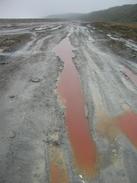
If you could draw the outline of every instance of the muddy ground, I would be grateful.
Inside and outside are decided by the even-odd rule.
[[[137,52],[137,43],[132,41],[121,38],[122,48],[116,35],[106,34],[100,32],[90,25],[83,26],[77,23],[56,23],[38,22],[13,23],[9,21],[9,23],[0,22],[0,183],[101,183],[137,183],[137,136],[136,134],[137,126],[137,62],[136,58]],[[73,62],[77,70],[81,84],[81,89],[83,93],[85,101],[85,115],[87,118],[91,137],[96,145],[96,167],[91,175],[86,175],[86,169],[81,169],[75,164],[73,149],[65,119],[65,106],[59,96],[57,88],[59,83],[60,75],[63,71],[64,63],[55,52],[55,48],[66,36],[73,47]],[[109,46],[113,42],[114,46]],[[91,164],[91,172],[93,168]]]

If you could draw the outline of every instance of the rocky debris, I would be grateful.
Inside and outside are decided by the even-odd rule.
[[[127,80],[129,80],[129,78],[127,74],[122,71],[120,71]]]
[[[48,133],[48,138],[46,142],[49,144],[56,146],[59,146],[61,144],[61,140],[60,136],[59,131],[54,131],[53,133],[49,134]]]
[[[8,64],[8,60],[7,62],[8,57],[4,55],[0,55],[0,65],[3,65]]]
[[[62,71],[64,67],[64,62],[59,58],[61,57],[57,56],[56,57],[59,63],[58,70],[59,72],[63,72]]]
[[[134,54],[130,57],[135,58],[136,58],[137,55],[135,54]]]
[[[87,119],[88,117],[88,109],[86,105],[85,104],[84,110],[85,108],[85,115]]]
[[[59,71],[62,71],[63,70],[63,66],[60,66],[59,69]]]
[[[41,79],[37,77],[34,77],[30,79],[30,82],[37,83],[41,82]]]
[[[8,64],[8,62],[0,62],[0,65],[4,65]]]

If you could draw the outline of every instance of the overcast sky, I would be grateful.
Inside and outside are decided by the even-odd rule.
[[[126,4],[137,3],[137,0],[0,0],[0,18],[34,18],[44,17],[48,15],[55,14],[67,13],[72,12],[82,12],[84,13],[106,8],[119,5]]]

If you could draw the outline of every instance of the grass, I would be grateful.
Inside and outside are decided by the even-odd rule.
[[[111,33],[118,34],[122,37],[127,39],[131,39],[137,42],[137,23],[130,23],[130,24],[128,23],[124,24],[120,23],[116,23],[110,22],[111,23],[101,22],[95,22],[97,23],[92,23],[92,25],[98,29],[102,30],[107,33]]]
[[[0,39],[0,49],[4,50],[2,51],[4,52],[8,52],[17,50],[18,48],[29,40],[30,40],[30,35],[28,34],[22,34],[20,35],[15,35],[1,36]]]

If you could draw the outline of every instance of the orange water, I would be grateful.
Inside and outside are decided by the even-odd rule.
[[[81,89],[79,76],[77,71],[72,61],[73,53],[72,51],[73,49],[70,43],[68,38],[65,38],[55,49],[56,54],[63,62],[64,60],[64,69],[61,75],[60,80],[58,87],[58,90],[60,95],[63,99],[66,110],[65,117],[66,115],[66,124],[68,132],[69,139],[72,147],[74,158],[77,167],[85,174],[89,175],[93,174],[94,171],[96,166],[96,158],[97,160],[96,153],[96,146],[90,134],[88,122],[86,116],[85,118],[84,102],[84,98]]]

